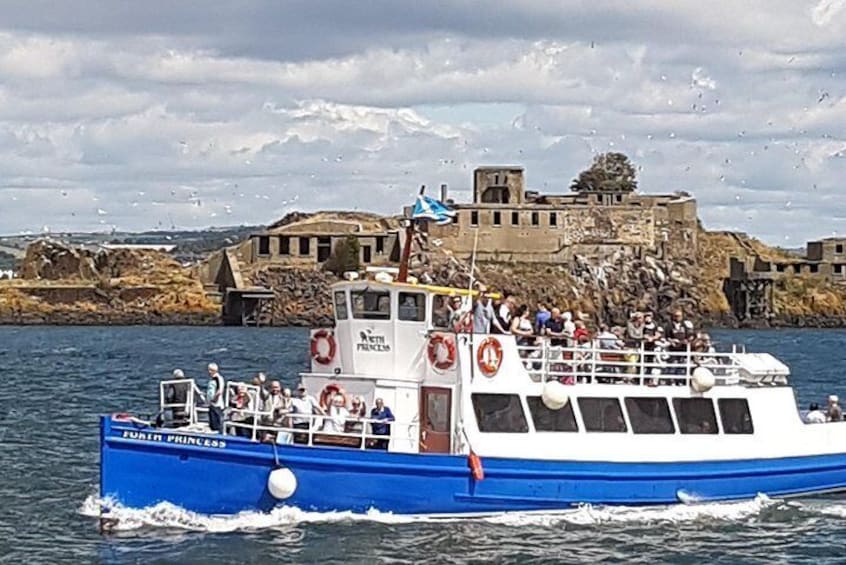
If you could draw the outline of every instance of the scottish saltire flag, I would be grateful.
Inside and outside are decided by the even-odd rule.
[[[412,219],[427,219],[436,221],[439,225],[449,223],[456,214],[454,210],[449,209],[445,204],[433,198],[421,194],[417,196],[415,205],[412,212]]]

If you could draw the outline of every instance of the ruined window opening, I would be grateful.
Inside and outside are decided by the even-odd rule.
[[[616,196],[615,194],[615,200],[617,203],[621,203],[622,201],[622,196],[621,194],[617,194]]]
[[[843,265],[841,264],[835,264],[834,266],[834,270],[835,274],[842,274],[843,272]]]
[[[258,236],[258,255],[269,255],[270,251],[270,240],[269,236]]]
[[[599,194],[597,194],[596,197],[596,202],[601,204],[603,200],[603,195]]]
[[[330,237],[318,237],[317,242],[317,261],[322,263],[329,259],[332,250],[331,239]]]
[[[372,257],[371,246],[367,245],[361,246],[362,254],[362,263],[371,263]]]
[[[280,248],[280,252],[279,250],[280,255],[290,255],[290,237],[284,236],[280,236],[279,240]]]
[[[539,213],[537,212],[532,212],[531,217],[531,223],[534,227],[539,225]]]
[[[511,213],[511,221],[512,225],[519,225],[519,212],[515,211]]]
[[[375,239],[375,252],[378,254],[383,254],[384,252],[385,237],[383,236],[377,236]]]
[[[310,255],[310,238],[306,237],[299,237],[299,255]]]
[[[818,270],[819,266],[818,264],[810,264],[809,267],[809,272],[812,273],[817,273],[819,269]]]
[[[557,214],[554,212],[550,212],[549,217],[549,224],[552,228],[557,226]]]
[[[478,211],[471,211],[470,225],[473,226],[478,226],[478,220],[479,218]]]
[[[493,225],[498,226],[502,225],[501,224],[501,212],[497,211],[493,211]]]
[[[835,252],[838,254],[842,254],[843,252],[843,245],[841,244],[837,244],[835,247]]]

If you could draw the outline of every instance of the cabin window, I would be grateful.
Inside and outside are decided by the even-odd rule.
[[[391,315],[390,306],[390,293],[387,291],[364,290],[351,292],[353,317],[357,319],[390,319]]]
[[[450,307],[450,303],[451,297],[446,295],[433,295],[432,306],[432,312],[431,319],[433,328],[442,329],[449,329],[452,315],[452,310]]]
[[[299,255],[310,255],[310,238],[306,237],[299,237]]]
[[[557,410],[551,410],[544,404],[540,396],[528,396],[526,399],[536,432],[577,432],[578,428],[571,402],[569,402],[563,407]]]
[[[258,236],[258,255],[268,255],[270,252],[270,240],[269,236]]]
[[[673,434],[675,430],[671,417],[668,403],[665,398],[653,397],[626,397],[625,403],[633,433],[638,434]]]
[[[481,432],[496,433],[526,433],[528,429],[527,421],[518,395],[473,393],[471,397],[478,426]]]
[[[723,430],[725,434],[754,434],[754,429],[747,401],[746,399],[717,399]]]
[[[627,428],[618,398],[583,397],[578,399],[579,405],[586,431],[593,432],[626,432]]]
[[[410,321],[421,322],[425,320],[425,294],[420,293],[400,292],[398,296],[399,300],[398,315],[398,319],[402,321]]]
[[[517,226],[515,225],[519,225],[520,221],[519,220],[519,212],[515,211],[514,210],[511,214],[511,224]]]
[[[348,312],[345,292],[339,291],[334,293],[334,301],[336,320],[346,320],[348,317]]]
[[[673,398],[673,405],[676,415],[679,427],[679,431],[683,434],[714,434],[718,433],[715,414],[712,400],[705,398]]]

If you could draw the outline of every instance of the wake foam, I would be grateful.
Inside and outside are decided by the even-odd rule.
[[[102,516],[118,520],[113,531],[130,531],[145,527],[178,529],[190,531],[216,532],[250,531],[313,523],[354,522],[370,522],[394,525],[399,524],[471,521],[512,526],[543,526],[566,525],[587,526],[608,523],[679,523],[700,520],[714,520],[737,521],[757,515],[764,510],[781,503],[762,495],[748,501],[647,507],[602,506],[582,505],[573,509],[550,512],[511,512],[479,516],[442,516],[400,515],[372,510],[364,514],[348,512],[307,512],[294,507],[278,507],[267,513],[249,511],[231,515],[205,515],[190,511],[166,502],[144,509],[127,508],[113,502],[90,495],[78,510],[84,516],[100,518],[101,507],[109,510]],[[837,505],[842,516],[846,517],[846,505]]]

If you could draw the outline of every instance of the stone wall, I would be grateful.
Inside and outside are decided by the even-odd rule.
[[[655,215],[653,209],[636,206],[615,206],[611,207],[585,206],[558,208],[550,206],[531,205],[527,206],[479,206],[472,209],[459,209],[457,222],[441,226],[429,225],[429,241],[439,240],[439,245],[462,257],[468,257],[473,251],[475,238],[478,231],[477,259],[482,260],[560,263],[571,261],[574,255],[594,250],[601,251],[603,246],[612,252],[623,246],[654,249],[656,242]],[[478,225],[473,225],[472,219],[474,211],[478,218]]]

